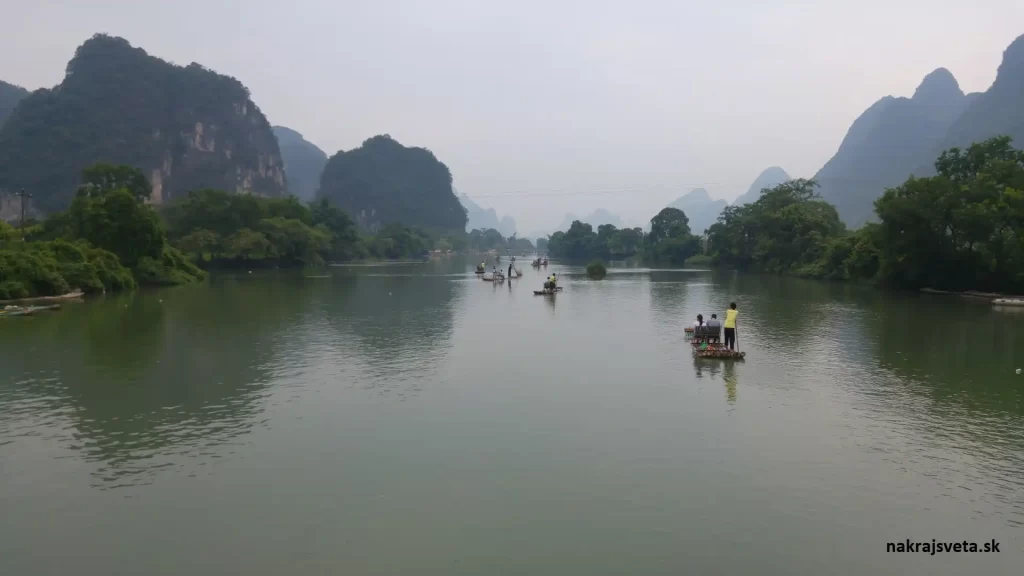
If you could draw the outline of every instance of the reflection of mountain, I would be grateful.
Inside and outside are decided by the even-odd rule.
[[[677,208],[683,211],[688,218],[690,228],[692,233],[699,235],[716,222],[720,213],[729,204],[724,200],[713,200],[705,188],[697,188],[671,203],[669,207]]]
[[[774,166],[764,170],[749,187],[748,191],[734,200],[733,205],[738,206],[754,202],[760,198],[760,194],[763,189],[772,187],[790,180],[790,176],[780,167]]]
[[[92,302],[66,306],[63,312],[0,330],[0,347],[30,352],[5,359],[4,371],[15,375],[11,382],[0,382],[0,421],[48,419],[58,412],[70,420],[76,432],[70,448],[81,453],[84,459],[101,463],[95,477],[105,486],[149,483],[162,467],[196,456],[251,429],[260,413],[267,383],[266,368],[282,343],[281,334],[295,320],[307,299],[293,287],[271,282],[233,283],[229,288],[223,282],[208,286]],[[6,431],[0,428],[0,438],[7,437]]]

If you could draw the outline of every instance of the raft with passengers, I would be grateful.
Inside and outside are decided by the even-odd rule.
[[[736,321],[739,314],[735,303],[731,303],[729,308],[726,312],[726,318],[724,326],[716,314],[712,314],[710,319],[705,322],[703,316],[699,313],[693,327],[684,328],[684,334],[690,342],[694,356],[704,358],[743,359],[746,354],[738,350],[736,343]]]
[[[562,290],[562,287],[557,285],[557,275],[553,273],[546,279],[542,290],[535,290],[534,295],[553,295]]]

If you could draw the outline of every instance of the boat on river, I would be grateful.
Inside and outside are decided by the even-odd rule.
[[[1024,299],[1010,298],[999,298],[992,300],[992,304],[996,306],[1007,306],[1024,307]]]
[[[30,315],[40,311],[55,310],[60,309],[60,304],[48,304],[50,305],[26,306],[25,307],[14,305],[10,305],[0,309],[0,318],[7,317],[21,316]]]
[[[557,293],[562,291],[563,287],[558,287],[551,289],[535,290],[533,295],[553,295]]]

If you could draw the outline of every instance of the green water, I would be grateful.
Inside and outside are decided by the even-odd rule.
[[[0,320],[0,575],[340,574],[848,574],[1019,573],[1024,565],[1024,380],[1024,314],[994,310],[985,303],[770,277],[703,272],[613,268],[603,282],[588,281],[580,269],[557,267],[566,291],[554,298],[533,296],[542,274],[527,267],[523,279],[499,287],[479,281],[466,262],[333,268],[327,272],[217,276],[207,285],[96,299],[48,315]],[[681,333],[698,312],[723,311],[731,299],[739,303],[742,363],[692,359]],[[907,540],[1000,541],[1000,554],[891,554],[885,544]]]

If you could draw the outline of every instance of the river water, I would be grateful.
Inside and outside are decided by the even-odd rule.
[[[543,273],[526,268],[524,278],[498,287],[477,279],[467,262],[457,259],[423,264],[335,267],[327,271],[218,275],[205,285],[94,299],[48,315],[0,320],[0,575],[343,574],[849,574],[1020,573],[1024,562],[1024,374],[1024,315],[968,300],[734,273],[613,268],[603,281],[589,281],[579,268],[553,266],[566,290],[555,297],[533,296]],[[740,305],[739,345],[747,354],[744,362],[693,359],[681,333],[697,313],[723,312],[732,299]],[[1001,543],[999,554],[887,554],[886,542],[947,540]]]

